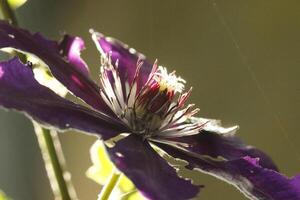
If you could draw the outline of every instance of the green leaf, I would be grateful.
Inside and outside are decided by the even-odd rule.
[[[0,189],[0,200],[11,200],[9,199],[8,198]]]
[[[93,164],[87,171],[86,173],[87,177],[93,180],[98,183],[98,184],[103,185],[105,184],[115,168],[113,163],[111,162],[107,153],[103,142],[99,140],[97,140],[92,146],[90,150],[91,159]],[[142,193],[138,192],[131,180],[124,175],[123,174],[120,178],[117,186],[113,191],[111,195],[113,197],[109,199],[119,200],[121,199],[124,200],[142,200],[146,199],[140,194]]]
[[[16,9],[23,5],[25,3],[26,3],[27,0],[7,0],[9,4],[12,9]]]

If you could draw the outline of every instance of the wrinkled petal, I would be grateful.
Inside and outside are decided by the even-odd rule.
[[[134,49],[123,43],[115,39],[110,37],[106,37],[100,33],[92,31],[92,37],[97,47],[101,54],[105,56],[107,54],[111,55],[112,63],[116,63],[118,59],[118,67],[120,74],[121,81],[124,83],[127,81],[131,83],[134,77],[136,71],[137,65],[137,60],[143,61],[143,64],[140,70],[140,73],[138,81],[138,88],[144,85],[147,80],[150,73],[153,65],[149,63],[149,62],[144,55],[138,52]]]
[[[80,57],[81,51],[85,49],[85,45],[83,40],[79,37],[69,36],[71,35],[65,35],[62,41],[60,42],[59,47],[61,51],[60,53],[64,56],[65,56],[68,61],[80,71],[87,76],[89,76],[89,70],[87,65],[84,60]]]
[[[259,160],[254,158],[248,157],[244,157],[244,158],[224,163],[224,168],[227,169],[229,174],[234,174],[234,172],[238,171],[238,176],[247,178],[251,184],[253,188],[248,189],[252,190],[249,194],[251,198],[252,193],[260,199],[283,200],[300,200],[300,175],[290,178],[287,177],[275,171],[264,168],[259,165]]]
[[[175,169],[168,164],[165,160],[156,153],[147,141],[143,141],[139,136],[132,134],[117,143],[113,148],[107,148],[108,152],[112,160],[120,171],[122,171],[126,176],[130,178],[137,188],[148,198],[155,200],[178,200],[189,199],[195,196],[199,191],[199,187],[192,185],[190,181],[179,178]]]
[[[80,98],[93,107],[99,110],[110,114],[112,113],[102,99],[99,91],[99,87],[90,79],[79,71],[77,67],[66,61],[59,53],[59,48],[57,43],[53,41],[48,40],[38,33],[32,34],[25,30],[18,28],[14,27],[3,21],[0,21],[0,48],[10,47],[26,52],[33,54],[38,57],[46,63],[49,67],[54,77],[60,81],[64,85],[73,93]]]
[[[196,122],[200,124],[203,124],[202,129],[203,130],[209,132],[213,132],[217,134],[224,135],[226,134],[227,135],[231,134],[232,135],[236,133],[236,132],[239,128],[239,126],[235,125],[236,126],[226,127],[226,128],[222,126],[221,120],[214,119],[202,118],[195,117],[191,117],[191,121],[194,122]]]
[[[189,169],[198,169],[203,172],[212,175],[233,185],[246,195],[248,198],[256,200],[300,200],[300,174],[292,178],[289,178],[273,170],[265,168],[259,165],[260,161],[259,159],[247,156],[231,160],[215,160],[204,157],[164,144],[156,144],[172,157],[187,161],[188,163],[186,167]]]
[[[71,102],[62,98],[46,87],[39,84],[34,78],[33,72],[30,67],[21,63],[18,58],[13,58],[15,59],[0,63],[0,105],[5,108],[12,109],[23,112],[46,126],[50,125],[62,130],[67,129],[77,129],[88,133],[92,133],[100,136],[101,135],[103,139],[108,139],[117,135],[121,132],[127,131],[115,121],[104,115]]]
[[[275,170],[278,170],[276,166],[270,157],[260,150],[252,146],[244,144],[241,139],[237,137],[233,134],[236,130],[236,126],[229,128],[224,128],[215,122],[213,124],[207,123],[199,134],[180,138],[170,139],[171,140],[178,142],[181,147],[191,152],[203,155],[208,155],[212,157],[216,158],[220,156],[226,159],[234,159],[242,157],[247,156],[255,157],[260,159],[260,163],[263,167]],[[184,143],[184,145],[180,145],[180,143]],[[209,129],[211,131],[205,131]],[[215,130],[217,132],[211,132]]]

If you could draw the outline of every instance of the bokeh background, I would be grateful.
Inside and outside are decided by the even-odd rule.
[[[283,2],[279,0],[268,1],[250,0],[239,1],[235,0],[207,0],[191,1],[169,0],[161,1],[129,0],[125,1],[107,0],[28,0],[27,4],[16,12],[21,26],[33,31],[39,31],[55,40],[60,38],[59,33],[66,32],[83,37],[86,41],[87,50],[82,54],[93,71],[93,77],[97,79],[99,67],[99,56],[89,36],[88,29],[92,28],[126,42],[148,56],[152,60],[158,58],[161,64],[177,71],[183,77],[188,81],[188,86],[195,86],[190,102],[195,102],[201,109],[200,115],[204,117],[222,119],[224,126],[240,124],[239,136],[248,143],[258,147],[268,153],[278,164],[282,172],[290,176],[300,171],[300,137],[299,130],[300,108],[300,80],[300,2],[291,0]],[[53,199],[31,122],[21,114],[0,110],[0,188],[15,200],[41,200]],[[89,148],[96,138],[81,134],[68,132],[61,135],[64,150],[75,185],[81,200],[96,199],[100,186],[85,177],[85,172],[90,165]],[[195,172],[194,176],[197,183],[205,184],[206,188],[201,193],[201,200],[229,199],[236,200],[245,199],[235,188],[212,177]]]

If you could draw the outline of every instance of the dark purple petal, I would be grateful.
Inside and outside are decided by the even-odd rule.
[[[59,53],[59,48],[57,43],[53,41],[48,40],[38,33],[32,34],[25,30],[18,28],[14,27],[3,21],[0,21],[0,48],[9,47],[15,48],[35,55],[45,62],[49,67],[54,77],[67,87],[70,91],[90,105],[96,109],[107,113],[112,114],[111,110],[107,106],[102,99],[99,91],[99,87],[90,79],[79,71],[77,67],[66,61]]]
[[[214,176],[231,184],[232,184],[245,194],[245,195],[251,199],[260,200],[300,200],[300,175],[296,176],[292,178],[288,178],[273,170],[261,167],[259,164],[259,159],[248,157],[248,156],[232,160],[222,161],[224,160],[219,161],[200,156],[191,152],[187,152],[165,144],[160,144],[156,143],[160,148],[173,157],[188,161],[187,169],[199,169],[203,172]]]
[[[98,49],[102,55],[111,54],[111,59],[114,64],[118,59],[118,67],[120,71],[121,80],[123,83],[127,80],[130,84],[131,83],[135,74],[137,65],[137,61],[140,60],[144,62],[140,70],[140,75],[138,81],[138,87],[140,88],[146,82],[151,71],[153,65],[149,63],[149,62],[144,55],[131,48],[127,45],[115,39],[110,37],[106,37],[100,33],[92,32],[92,36],[95,43]]]
[[[266,168],[272,169],[277,171],[277,167],[273,162],[270,157],[260,150],[251,146],[245,144],[237,137],[231,134],[219,134],[202,130],[199,134],[191,136],[183,137],[174,139],[178,142],[182,142],[191,145],[188,147],[182,147],[189,151],[203,155],[208,155],[215,158],[220,156],[226,159],[230,160],[246,156],[249,156],[260,159],[260,165]]]
[[[108,139],[117,135],[121,132],[127,131],[123,127],[113,120],[104,115],[92,110],[91,110],[62,98],[46,87],[39,84],[34,78],[33,72],[30,67],[21,63],[17,57],[9,61],[0,63],[0,106],[9,109],[11,109],[23,112],[34,119],[45,125],[50,125],[63,130],[66,129],[75,129],[100,136],[104,139]]]
[[[139,136],[132,134],[117,143],[113,148],[107,148],[109,154],[112,160],[120,171],[121,171],[132,180],[136,187],[148,198],[155,200],[178,200],[189,199],[197,195],[200,188],[191,184],[192,182],[179,178],[174,168],[170,166],[167,162],[154,151],[147,141],[143,141]]]
[[[65,35],[63,39],[59,45],[59,47],[61,51],[60,53],[64,56],[65,56],[68,61],[75,67],[77,67],[77,69],[87,76],[89,76],[89,70],[87,65],[83,59],[80,56],[81,51],[85,49],[85,45],[83,40],[79,37],[69,36],[71,35]]]

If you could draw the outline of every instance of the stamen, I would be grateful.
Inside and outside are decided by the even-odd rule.
[[[123,79],[121,80],[118,67],[118,61],[114,64],[111,63],[111,53],[109,54],[102,55],[101,62],[101,67],[100,82],[102,88],[100,92],[104,100],[120,119],[131,129],[133,133],[140,135],[145,139],[173,137],[180,137],[187,135],[197,134],[203,125],[196,122],[189,121],[187,120],[199,111],[199,109],[192,109],[192,104],[183,109],[185,103],[191,93],[192,88],[187,92],[182,94],[186,81],[180,77],[176,76],[175,71],[168,73],[166,68],[157,65],[157,61],[153,64],[153,68],[147,80],[143,85],[139,85],[141,76],[141,67],[143,67],[143,60],[138,60],[137,62],[136,71],[131,82]]]
[[[186,82],[185,80],[180,77],[177,77],[174,70],[172,73],[168,74],[167,70],[165,67],[159,66],[154,75],[153,79],[158,82],[160,86],[160,90],[163,91],[167,89],[168,91],[172,91],[181,93],[184,89],[184,85]]]

